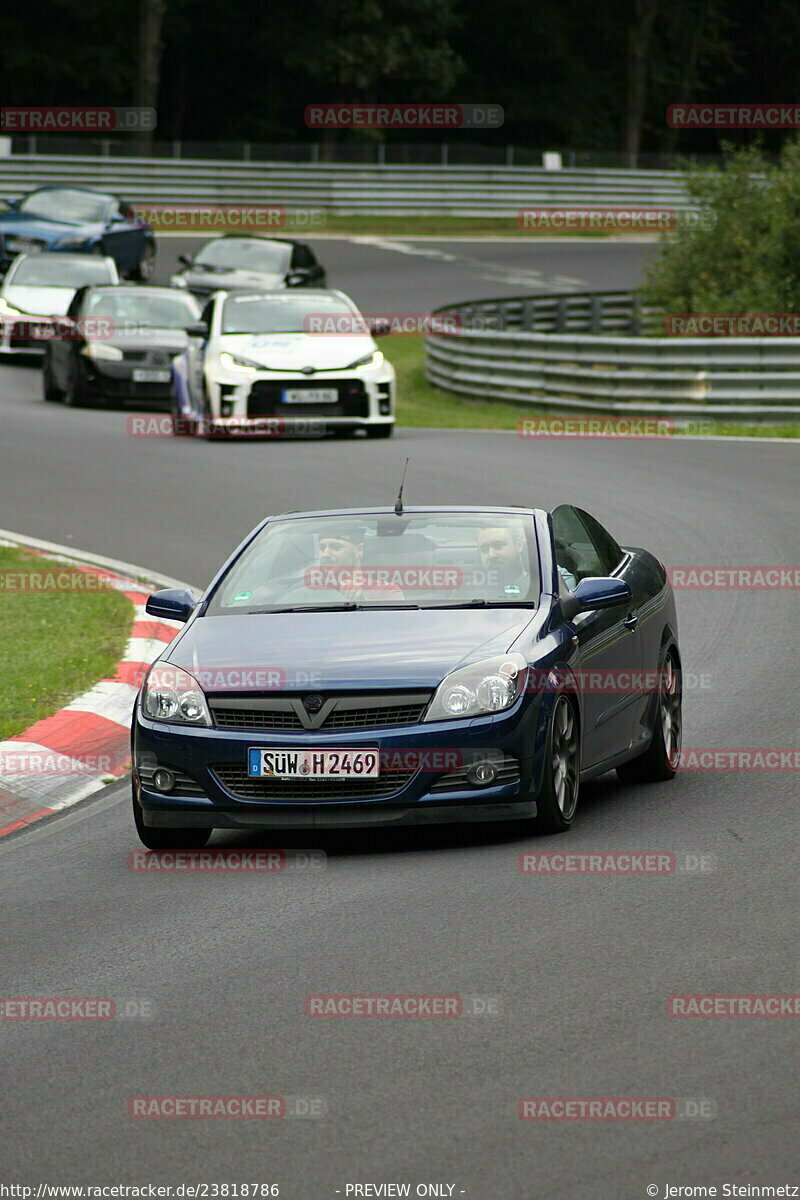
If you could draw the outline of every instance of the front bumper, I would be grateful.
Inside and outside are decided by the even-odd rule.
[[[82,379],[87,393],[95,398],[137,403],[157,403],[166,409],[170,407],[171,384],[171,369],[169,365],[157,368],[169,374],[169,378],[159,382],[136,382],[133,378],[134,365],[127,363],[86,359],[81,366]],[[150,369],[146,363],[145,369]]]
[[[4,355],[25,354],[43,355],[48,341],[54,337],[54,326],[51,317],[21,314],[18,318],[5,318],[0,321],[0,354]]]
[[[503,820],[534,816],[543,760],[538,733],[541,723],[539,697],[525,696],[507,715],[367,731],[296,734],[264,733],[256,730],[231,732],[214,728],[196,729],[162,725],[143,718],[137,705],[133,726],[133,784],[146,826],[182,828],[355,827],[365,825],[406,825]],[[398,777],[396,789],[390,786],[377,798],[358,798],[344,781],[335,799],[326,795],[323,800],[244,798],[222,782],[219,767],[243,769],[250,746],[266,748],[377,748],[386,756],[403,755],[422,765]],[[453,766],[452,782],[441,768],[444,753],[452,756],[457,749],[463,763],[487,755],[516,761],[516,768],[502,777],[510,781],[481,786],[469,785]],[[177,777],[176,787],[168,793],[157,791],[151,778],[156,765],[170,769]]]

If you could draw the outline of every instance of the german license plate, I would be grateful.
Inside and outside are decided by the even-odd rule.
[[[140,383],[166,383],[170,382],[171,374],[170,370],[146,369],[133,369],[133,381]]]
[[[379,751],[375,749],[273,749],[248,748],[248,776],[280,779],[373,778],[379,776]]]
[[[286,404],[301,404],[336,403],[338,399],[337,388],[318,388],[316,389],[283,389],[282,394],[282,402]]]

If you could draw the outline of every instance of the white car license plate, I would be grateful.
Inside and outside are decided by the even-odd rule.
[[[291,404],[337,403],[338,395],[336,388],[320,388],[318,389],[285,389],[282,393],[282,403]]]
[[[140,383],[168,383],[171,378],[171,373],[169,370],[147,369],[133,369],[133,381]]]
[[[363,778],[373,778],[379,776],[379,752],[376,748],[368,749],[274,749],[248,748],[248,776],[282,779]]]

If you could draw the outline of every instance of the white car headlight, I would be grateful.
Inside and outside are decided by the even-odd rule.
[[[123,358],[123,352],[117,348],[106,343],[100,342],[90,342],[81,350],[81,354],[96,360],[115,361],[121,361]]]
[[[0,315],[11,316],[17,316],[21,315],[21,311],[9,304],[4,298],[0,297]]]
[[[228,352],[222,352],[220,356],[220,364],[224,369],[232,371],[241,372],[262,371],[266,369],[261,364],[249,359],[234,355]]]
[[[188,284],[184,276],[178,275],[173,275],[170,280],[170,286],[180,288],[187,288]]]
[[[515,652],[486,659],[459,669],[446,676],[436,691],[424,722],[448,720],[486,715],[505,710],[512,706],[524,688],[527,675],[527,662],[521,654]]]
[[[142,711],[145,717],[170,723],[198,726],[211,726],[211,718],[203,691],[196,679],[187,671],[163,663],[152,668],[148,674],[143,687],[141,699]]]
[[[382,351],[376,350],[351,363],[347,369],[362,367],[378,368],[383,364],[384,356]]]

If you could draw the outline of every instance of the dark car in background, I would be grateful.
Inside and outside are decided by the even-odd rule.
[[[173,287],[185,288],[199,297],[205,298],[220,290],[255,289],[261,290],[304,286],[327,287],[326,273],[308,244],[294,240],[238,235],[227,235],[208,241],[192,259],[182,255],[179,259],[184,269],[171,277]]]
[[[151,279],[155,265],[155,237],[149,225],[137,217],[132,207],[118,196],[86,188],[46,186],[34,190],[22,197],[5,201],[8,208],[0,213],[0,274],[5,272],[16,255],[44,251],[61,251],[102,254],[113,258],[121,275],[139,281]]]
[[[169,404],[173,359],[185,349],[188,341],[187,329],[199,319],[199,307],[193,296],[165,287],[124,285],[115,287],[85,287],[76,294],[65,319],[57,328],[57,336],[47,343],[43,371],[43,394],[46,401],[61,401],[71,406],[100,406],[115,402],[162,402],[166,408]]]

